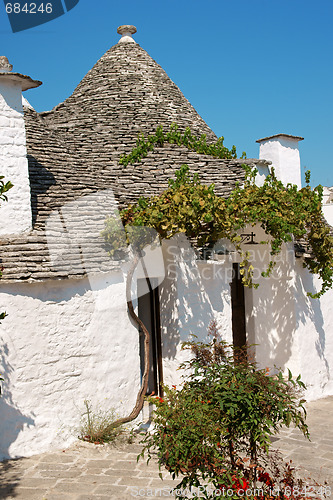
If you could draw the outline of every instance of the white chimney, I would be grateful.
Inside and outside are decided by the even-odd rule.
[[[0,234],[18,234],[30,230],[32,225],[31,199],[27,156],[25,126],[22,102],[22,91],[37,87],[43,82],[33,80],[29,77],[21,74],[12,72],[12,67],[5,56],[0,56],[0,175],[5,176],[4,181],[11,181],[14,186],[7,194],[8,201],[0,204]]]
[[[278,134],[255,141],[260,144],[259,159],[262,160],[269,160],[274,168],[277,179],[283,182],[285,185],[289,183],[297,185],[300,190],[301,186],[301,173],[300,158],[298,144],[304,138],[285,134]],[[265,177],[269,172],[267,166],[264,171],[258,173]]]

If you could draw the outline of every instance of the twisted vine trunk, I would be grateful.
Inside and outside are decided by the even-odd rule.
[[[126,297],[128,310],[129,314],[136,324],[142,329],[144,336],[144,372],[142,377],[142,381],[140,389],[138,393],[135,405],[131,412],[128,416],[120,418],[113,422],[112,427],[116,427],[134,420],[139,414],[143,407],[145,394],[146,394],[148,385],[149,369],[149,356],[150,334],[146,327],[137,315],[134,310],[131,294],[131,286],[134,272],[141,257],[139,254],[134,257],[133,263],[127,275],[126,284]]]

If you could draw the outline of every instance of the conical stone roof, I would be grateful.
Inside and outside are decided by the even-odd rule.
[[[162,125],[166,131],[174,121],[183,131],[188,126],[194,135],[206,134],[209,141],[217,140],[215,135],[164,71],[139,45],[134,43],[119,43],[108,50],[83,79],[69,98],[49,112],[40,114],[50,129],[66,135],[66,142],[68,146],[77,151],[87,160],[102,162],[119,159],[120,153],[131,150],[140,131],[146,135],[154,133],[158,125]]]

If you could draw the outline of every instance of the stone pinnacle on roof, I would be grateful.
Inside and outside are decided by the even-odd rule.
[[[9,62],[6,56],[0,56],[0,72],[8,72],[12,71],[13,67]]]
[[[122,25],[118,27],[117,32],[117,33],[122,35],[122,36],[118,43],[124,43],[124,42],[128,43],[128,42],[132,43],[136,43],[132,37],[132,35],[136,33],[137,31],[136,27],[132,25]]]

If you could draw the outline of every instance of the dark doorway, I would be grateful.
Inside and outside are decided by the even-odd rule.
[[[234,347],[239,348],[246,346],[246,329],[245,306],[245,301],[244,286],[242,282],[242,277],[240,273],[239,263],[233,263],[233,276],[231,284],[231,295],[232,317],[232,321],[233,343]]]
[[[149,372],[148,387],[146,395],[154,394],[163,397],[163,390],[162,386],[163,382],[162,359],[161,333],[160,318],[160,312],[159,289],[155,284],[153,278],[147,279],[138,279],[138,290],[139,294],[138,303],[138,316],[146,327],[150,334],[150,367]],[[142,331],[140,331],[140,351],[141,377],[144,371],[144,336]],[[143,294],[139,292],[143,290],[147,292]]]

